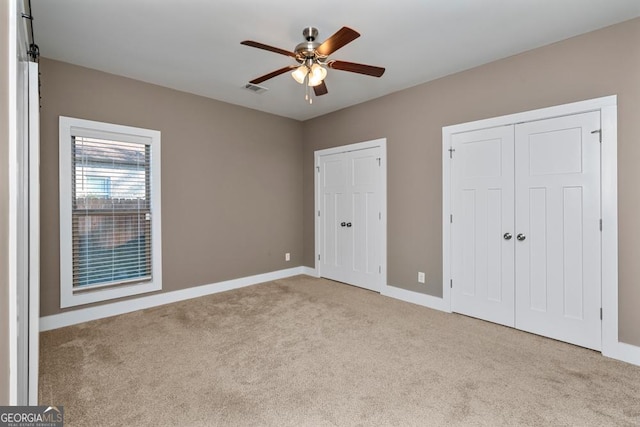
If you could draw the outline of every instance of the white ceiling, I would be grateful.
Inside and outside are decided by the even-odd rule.
[[[447,75],[639,16],[640,0],[324,0],[320,1],[264,0],[32,0],[35,36],[42,56],[112,73],[299,120],[309,119]],[[241,45],[242,40],[253,40],[291,51],[303,38],[301,33],[304,26],[316,26],[320,32],[318,40],[323,41],[343,26],[349,26],[363,35],[333,54],[331,58],[386,67],[386,74],[377,78],[330,69],[326,82],[329,92],[309,105],[304,101],[304,89],[286,73],[262,83],[270,90],[258,95],[243,88],[249,80],[296,62],[285,56]]]

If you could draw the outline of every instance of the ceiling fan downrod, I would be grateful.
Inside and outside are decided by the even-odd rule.
[[[311,26],[303,29],[303,36],[306,40],[311,42],[315,40],[318,36],[318,32],[317,28]]]

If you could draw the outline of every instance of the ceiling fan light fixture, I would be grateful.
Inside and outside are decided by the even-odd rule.
[[[307,75],[309,71],[308,67],[306,65],[302,65],[299,67],[291,73],[292,77],[300,84],[303,84]]]
[[[310,77],[308,82],[308,86],[310,87],[314,87],[320,85],[322,82],[322,80],[311,77]]]
[[[309,76],[308,86],[314,87],[320,85],[326,76],[328,71],[323,67],[317,63],[314,63],[311,67],[310,71]]]

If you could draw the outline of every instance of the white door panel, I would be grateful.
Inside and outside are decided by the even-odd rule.
[[[381,147],[374,147],[365,149],[319,156],[320,202],[321,240],[320,249],[320,273],[323,277],[378,291],[381,285],[382,230],[381,213],[382,192]]]
[[[456,159],[452,164],[452,198],[454,217],[452,228],[452,243],[453,311],[510,326],[514,326],[514,252],[514,239],[504,239],[505,233],[513,234],[514,203],[513,146],[513,127],[500,127],[454,135],[452,143]]]
[[[380,148],[372,148],[365,150],[354,151],[347,154],[350,162],[350,189],[352,196],[352,211],[349,221],[353,224],[346,231],[352,233],[351,240],[352,244],[349,270],[350,268],[351,283],[374,290],[380,290],[378,285],[380,274],[380,244],[380,216]]]
[[[323,214],[320,219],[322,222],[321,267],[325,277],[342,282],[348,278],[344,268],[345,264],[346,240],[339,223],[347,215],[346,196],[346,162],[343,156],[337,155],[331,155],[322,157],[321,170],[321,210]]]
[[[525,239],[516,241],[516,328],[594,349],[601,348],[600,292],[601,288],[600,255],[600,147],[598,135],[591,132],[600,128],[600,116],[598,112],[581,114],[516,125],[516,233],[524,235]]]

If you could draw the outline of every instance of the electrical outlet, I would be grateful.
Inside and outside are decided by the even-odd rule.
[[[285,261],[290,261],[290,253],[285,253]]]
[[[425,282],[425,273],[423,272],[418,272],[418,282],[424,284]]]

